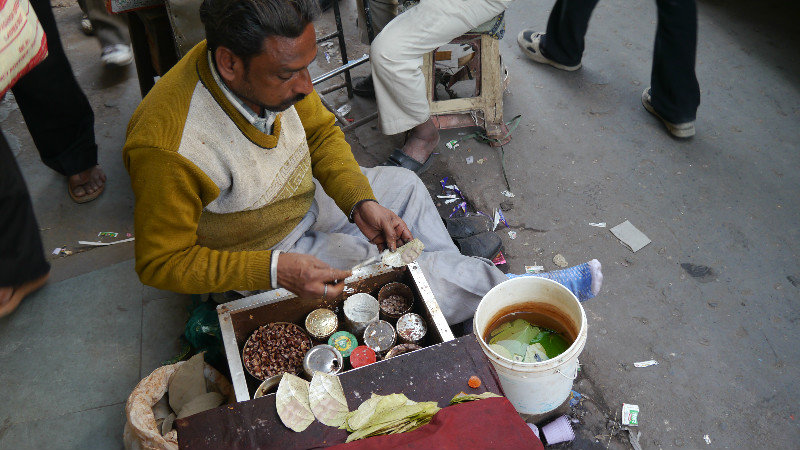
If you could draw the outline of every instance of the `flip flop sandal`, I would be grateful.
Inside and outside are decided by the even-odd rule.
[[[97,190],[94,193],[81,196],[76,196],[73,192],[73,188],[79,185],[73,185],[68,179],[68,192],[73,201],[79,204],[86,203],[96,199],[103,193],[105,185],[103,185]]]
[[[4,303],[0,304],[0,317],[3,317],[9,314],[17,308],[21,301],[21,299],[14,296],[16,289],[12,287],[10,294],[8,298]]]
[[[18,286],[12,288],[11,294],[4,304],[0,305],[0,318],[8,315],[14,311],[25,297],[39,289],[46,283],[50,275],[49,270],[45,275]]]
[[[429,168],[433,161],[435,153],[431,154],[423,164],[410,157],[404,153],[399,149],[395,149],[386,162],[383,163],[382,166],[396,166],[408,169],[419,175],[425,172]]]

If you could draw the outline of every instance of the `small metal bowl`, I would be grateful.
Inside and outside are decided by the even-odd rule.
[[[362,339],[365,328],[371,323],[379,320],[379,305],[378,300],[366,293],[356,293],[346,299],[343,305],[345,328],[359,339]]]
[[[261,383],[255,392],[253,398],[258,398],[266,395],[271,393],[276,390],[279,383],[282,378],[283,374],[279,374],[270,377]]]
[[[306,330],[312,337],[314,339],[321,342],[326,342],[331,335],[338,329],[338,320],[337,316],[332,310],[325,308],[319,308],[308,314],[305,320],[305,326]]]
[[[427,326],[425,320],[420,315],[413,313],[407,313],[399,318],[396,327],[398,338],[401,343],[408,344],[415,344],[420,345],[427,333]]]
[[[343,369],[344,361],[340,352],[330,345],[322,344],[314,347],[307,352],[304,358],[303,365],[304,371],[308,378],[312,378],[315,371],[318,371],[332,375],[336,375]]]
[[[414,303],[414,295],[411,289],[403,283],[397,282],[392,282],[385,285],[379,290],[377,298],[380,305],[380,315],[383,320],[392,321],[396,321],[398,318],[412,310]],[[400,313],[393,313],[386,310],[385,305],[386,300],[393,295],[398,295],[404,299],[406,303],[406,307],[402,309]]]
[[[419,350],[423,348],[418,345],[414,344],[399,344],[390,349],[384,357],[383,359],[389,359],[393,357]]]

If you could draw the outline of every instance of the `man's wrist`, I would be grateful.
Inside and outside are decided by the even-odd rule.
[[[277,275],[278,263],[279,256],[281,252],[280,250],[273,250],[271,254],[270,273],[270,280],[272,289],[277,289],[281,286],[278,285]]]
[[[348,216],[349,221],[352,223],[354,222],[354,215],[357,210],[363,203],[368,202],[373,202],[378,203],[378,201],[374,199],[365,199],[357,202],[352,208],[349,215]]]

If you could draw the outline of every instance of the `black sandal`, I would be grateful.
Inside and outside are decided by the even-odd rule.
[[[433,161],[435,153],[431,153],[431,154],[424,163],[421,163],[402,152],[400,149],[395,149],[386,162],[383,163],[382,166],[396,166],[408,169],[419,175],[426,171],[429,168]]]

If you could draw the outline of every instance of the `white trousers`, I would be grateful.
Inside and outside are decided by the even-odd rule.
[[[384,134],[391,135],[406,131],[428,120],[430,113],[426,92],[425,79],[421,69],[424,55],[484,23],[506,9],[512,0],[421,0],[419,4],[395,18],[380,32],[373,42],[370,50],[373,79],[381,126]]]
[[[417,175],[407,169],[396,167],[361,168],[369,181],[377,200],[400,216],[408,226],[413,236],[420,239],[425,245],[423,253],[417,260],[448,323],[455,324],[471,318],[484,294],[494,286],[506,279],[504,274],[486,259],[462,255],[452,241],[426,188]],[[283,251],[309,254],[338,269],[348,270],[358,263],[378,254],[377,247],[369,242],[356,225],[351,222],[317,184],[314,203],[299,225],[272,248]]]

